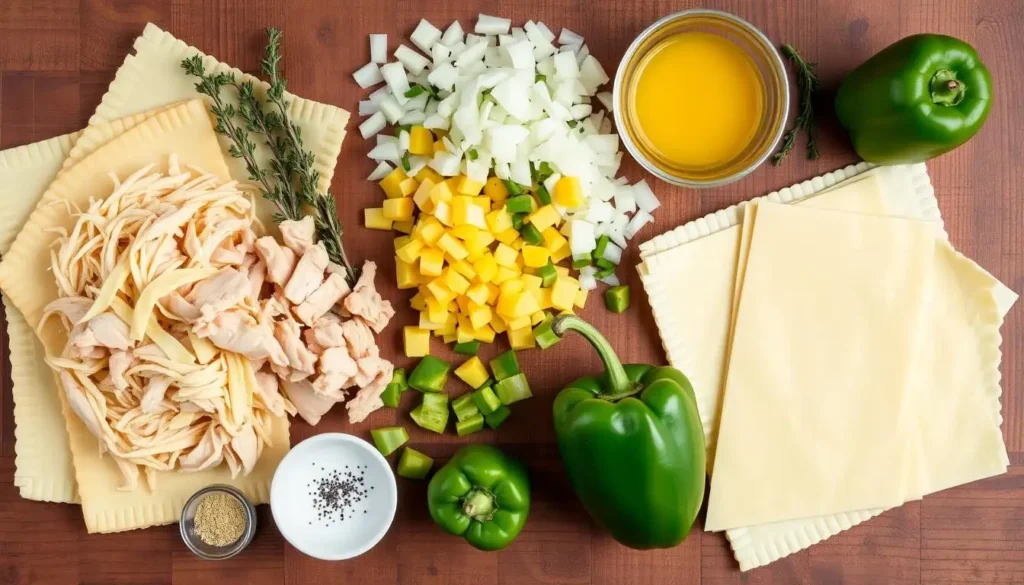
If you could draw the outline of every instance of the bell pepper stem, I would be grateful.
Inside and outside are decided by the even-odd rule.
[[[966,93],[967,87],[963,82],[957,79],[955,73],[947,69],[938,69],[931,79],[929,89],[933,103],[943,106],[956,106],[962,101]]]
[[[607,371],[608,379],[607,390],[600,394],[602,398],[613,401],[635,394],[638,390],[629,380],[621,362],[608,341],[597,329],[582,319],[574,315],[564,315],[555,319],[552,325],[552,331],[560,338],[568,331],[575,331],[584,337],[598,353]]]
[[[463,499],[462,505],[464,514],[469,517],[479,522],[486,522],[492,519],[497,509],[494,495],[487,490],[482,488],[472,488]]]

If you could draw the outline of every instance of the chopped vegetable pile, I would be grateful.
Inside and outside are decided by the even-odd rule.
[[[473,33],[466,34],[456,20],[444,32],[422,19],[409,39],[416,50],[402,43],[393,53],[395,61],[387,64],[387,35],[370,35],[371,62],[353,75],[362,88],[385,83],[360,104],[359,113],[367,117],[359,128],[364,138],[377,137],[369,156],[380,163],[368,179],[378,181],[386,196],[381,206],[365,210],[365,227],[402,232],[395,242],[398,287],[419,290],[409,303],[421,313],[419,326],[405,329],[405,348],[408,357],[429,355],[429,332],[460,345],[467,356],[475,353],[472,342],[492,342],[496,334],[507,332],[513,349],[537,346],[535,330],[552,315],[546,309],[569,312],[584,305],[587,293],[601,281],[613,287],[620,285],[615,271],[628,240],[653,219],[651,214],[660,204],[644,180],[632,186],[616,176],[622,156],[617,135],[611,131],[611,93],[597,91],[609,78],[580,36],[564,28],[558,38],[542,23],[529,21],[522,28],[512,27],[509,19],[480,15]],[[394,135],[380,133],[391,123]]]

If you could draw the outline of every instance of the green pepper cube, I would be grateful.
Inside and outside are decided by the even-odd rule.
[[[385,427],[371,430],[371,435],[375,445],[382,455],[387,456],[393,452],[408,441],[409,437],[407,432],[404,427],[393,426],[395,427]]]
[[[428,355],[421,360],[413,370],[408,379],[409,386],[422,392],[443,392],[447,381],[450,365],[446,362],[434,356]]]
[[[517,374],[521,372],[516,354],[513,349],[501,354],[490,361],[491,370],[495,379],[499,381]]]
[[[604,278],[614,274],[615,270],[614,266],[607,268],[603,268],[599,270],[595,274],[595,278]]]
[[[408,384],[407,379],[406,372],[405,368],[399,367],[401,368],[395,368],[393,372],[392,378],[390,382],[392,384],[398,384],[400,388],[400,392],[405,392],[408,388]]]
[[[455,399],[451,402],[452,409],[455,413],[457,420],[462,421],[469,417],[479,413],[479,411],[473,399],[473,393],[471,392],[463,395]]]
[[[513,213],[512,216],[512,225],[513,229],[519,231],[523,228],[524,224],[525,213]]]
[[[381,400],[384,406],[393,408],[399,405],[402,392],[398,384],[392,382],[387,385],[381,395]]]
[[[497,429],[508,419],[511,414],[511,410],[505,405],[502,405],[492,413],[485,416],[485,421],[488,426],[493,429]]]
[[[605,305],[608,310],[617,313],[622,313],[629,307],[630,301],[630,290],[628,285],[622,285],[608,288],[604,294]]]
[[[515,196],[522,195],[523,191],[519,184],[507,179],[502,181],[506,189],[511,196]]]
[[[503,404],[508,405],[532,397],[532,393],[527,380],[525,374],[520,373],[497,382],[494,387],[494,392]]]
[[[535,194],[542,205],[552,204],[552,198],[549,192],[546,187],[542,184],[538,184]]]
[[[595,248],[592,253],[592,257],[596,260],[602,260],[605,252],[609,243],[610,238],[606,235],[601,235],[598,239]]]
[[[473,392],[472,394],[474,402],[479,411],[486,416],[492,413],[503,405],[500,400],[494,392],[492,388],[486,386]]]
[[[616,266],[615,264],[603,258],[597,258],[594,263],[597,267],[604,269],[610,269],[614,270]]]
[[[469,356],[476,356],[478,352],[481,342],[478,340],[473,340],[468,342],[458,343],[453,348],[456,353]]]
[[[525,223],[519,230],[522,237],[525,242],[531,245],[538,246],[543,245],[544,241],[543,236],[533,223]]]
[[[456,427],[456,431],[459,437],[480,431],[483,428],[485,420],[483,415],[478,411],[472,415],[464,419],[457,422]]]
[[[432,458],[416,450],[409,447],[405,447],[399,460],[397,467],[397,473],[399,476],[411,479],[422,479],[426,477],[433,465],[434,461]]]
[[[575,258],[573,259],[571,264],[572,268],[578,270],[585,267],[590,266],[592,259],[588,256],[589,257]]]
[[[533,331],[534,338],[538,346],[542,349],[546,349],[554,345],[560,340],[559,336],[555,334],[552,328],[552,319],[546,319],[536,326]]]
[[[533,207],[532,198],[528,195],[519,195],[510,197],[505,201],[506,209],[510,214],[523,213],[527,213],[531,212]]]
[[[447,395],[438,393],[424,393],[422,397],[422,402],[410,412],[410,416],[419,427],[430,430],[439,434],[443,433],[447,424],[449,417],[448,399]]]
[[[558,273],[553,264],[549,260],[549,263],[537,269],[536,275],[542,279],[542,287],[551,287],[557,279]]]

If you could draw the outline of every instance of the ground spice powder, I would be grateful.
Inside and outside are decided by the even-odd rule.
[[[227,546],[237,541],[244,533],[246,520],[244,510],[237,500],[228,494],[220,493],[215,493],[205,497],[198,505],[194,519],[194,530],[197,536],[205,543],[212,546]]]

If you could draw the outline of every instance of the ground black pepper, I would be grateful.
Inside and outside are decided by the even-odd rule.
[[[320,470],[325,473],[322,477],[307,484],[309,490],[308,494],[312,499],[314,509],[317,513],[317,521],[326,526],[342,521],[356,512],[357,504],[363,503],[374,486],[366,484],[365,477],[366,466],[355,466],[355,471],[348,471],[350,466],[346,465],[344,470],[327,471],[325,467],[320,466]],[[365,515],[368,511],[363,509]]]

